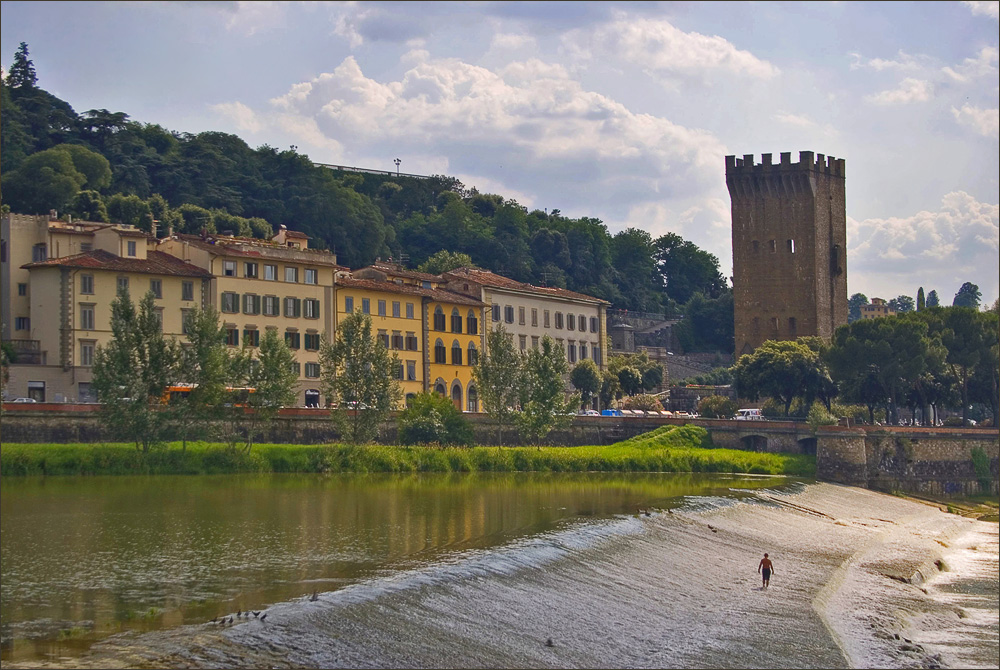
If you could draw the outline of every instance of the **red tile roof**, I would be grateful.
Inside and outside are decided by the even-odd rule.
[[[429,289],[416,286],[391,282],[365,279],[343,278],[337,278],[336,285],[341,288],[353,288],[369,290],[387,293],[403,294],[429,298],[434,301],[475,306],[484,306],[482,302],[468,296],[441,289]]]
[[[599,298],[556,287],[540,287],[517,281],[489,271],[475,268],[462,267],[445,273],[441,276],[446,279],[463,280],[474,282],[489,287],[514,290],[546,295],[546,296],[608,304],[610,303]]]
[[[388,275],[414,279],[422,281],[429,281],[437,283],[441,282],[442,278],[438,275],[405,269],[390,263],[376,261],[375,263],[359,270],[355,270],[355,272],[362,270],[374,270]]]
[[[21,267],[28,269],[51,267],[63,267],[149,274],[175,276],[212,277],[211,273],[164,252],[149,251],[146,259],[120,257],[103,250],[95,250],[71,256],[30,263]]]

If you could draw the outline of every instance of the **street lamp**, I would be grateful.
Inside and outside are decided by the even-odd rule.
[[[394,162],[397,168],[397,178],[399,175],[399,167],[401,163],[401,159],[397,158],[392,162]]]

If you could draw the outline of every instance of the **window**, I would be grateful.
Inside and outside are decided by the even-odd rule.
[[[392,316],[395,318],[399,318],[401,314],[401,304],[397,301],[393,301],[392,306]]]
[[[446,350],[442,340],[438,339],[435,344],[435,349],[434,362],[438,364],[446,364]]]
[[[574,314],[566,314],[566,322],[567,330],[575,330],[575,323],[576,319]]]
[[[599,365],[602,363],[601,358],[601,350],[600,346],[594,345],[592,350],[593,358],[594,362]]]
[[[586,343],[580,343],[580,359],[583,360],[587,359],[588,355],[588,349]]]
[[[478,335],[478,320],[475,311],[470,309],[468,313],[467,320],[467,330],[468,334],[473,335]]]
[[[390,343],[389,334],[384,330],[379,330],[376,337],[377,340],[384,348],[389,349]]]
[[[269,264],[264,264],[264,279],[270,281],[277,281],[277,265]]]
[[[298,378],[301,374],[301,364],[296,361],[290,364],[289,367],[290,371]]]
[[[401,381],[404,379],[404,365],[402,362],[398,362],[395,366],[394,374],[394,378]]]
[[[406,332],[406,350],[413,351],[418,351],[418,341],[414,332]]]
[[[290,297],[286,297],[284,301],[284,316],[290,318],[297,318],[301,316],[301,299]]]
[[[406,303],[406,318],[411,319],[415,318],[414,315],[414,307],[413,303]]]
[[[162,299],[162,280],[158,279],[150,279],[150,290],[153,294],[155,299]]]
[[[304,283],[314,285],[318,284],[318,271],[315,269],[304,269]]]
[[[500,322],[500,306],[497,304],[493,304],[491,310],[491,317],[492,321],[496,322]]]
[[[409,359],[406,363],[406,377],[407,381],[416,381],[416,362]]]
[[[538,312],[537,308],[532,308],[531,313],[531,327],[538,327]]]
[[[311,351],[317,351],[320,347],[320,333],[306,333],[304,336],[304,349]]]
[[[513,306],[506,305],[504,309],[504,322],[511,324],[514,322],[514,311]]]
[[[550,327],[550,314],[549,310],[543,310],[543,327],[547,329]]]
[[[527,347],[527,335],[519,335],[519,347],[521,351],[525,351]]]
[[[153,314],[157,322],[158,329],[162,332],[163,328],[163,307],[158,307],[160,308],[155,308]]]
[[[555,329],[563,329],[564,323],[564,318],[562,312],[555,312]]]
[[[362,312],[365,314],[370,314],[370,299],[366,298],[362,298]]]
[[[259,330],[252,328],[245,328],[243,332],[244,344],[248,346],[259,347],[259,339],[260,335]]]
[[[96,392],[94,391],[90,382],[79,382],[78,387],[78,402],[85,403],[96,403],[97,401]]]
[[[354,298],[350,296],[345,296],[345,306],[344,311],[347,313],[353,313],[354,309]]]
[[[787,243],[787,248],[789,252],[790,253],[794,254],[795,252],[795,244],[794,239],[788,239],[786,245]]]
[[[130,257],[135,257],[137,254],[137,243],[134,241],[127,241],[127,255]]]
[[[47,260],[47,248],[46,244],[35,244],[32,249],[32,262],[39,262]]]
[[[243,299],[243,314],[254,315],[260,314],[261,308],[261,297],[253,294],[244,294]]]
[[[315,319],[320,318],[320,301],[317,299],[306,299],[303,301],[304,309],[304,318]]]
[[[225,313],[239,313],[239,294],[232,292],[225,292],[221,294],[221,311]]]
[[[586,317],[582,314],[578,316],[578,325],[580,332],[586,332],[587,328],[587,324]]]
[[[182,300],[188,301],[192,301],[194,298],[194,287],[193,282],[189,281],[183,281],[182,284]]]
[[[789,334],[794,336],[796,334],[797,326],[797,322],[795,317],[788,317],[788,324]]]
[[[239,346],[239,331],[234,327],[230,328],[226,328],[226,336],[225,340],[226,345],[231,346]]]
[[[258,278],[258,262],[244,262],[244,276],[247,278],[251,278],[255,279]]]
[[[306,362],[305,365],[305,377],[310,378],[319,378],[320,374],[320,364],[315,362]]]
[[[776,334],[779,332],[779,319],[776,317],[772,317],[771,320],[772,331]]]
[[[568,361],[571,363],[575,363],[577,359],[577,344],[571,341],[568,345],[567,356],[568,354]]]
[[[524,306],[518,306],[518,321],[519,325],[525,325],[526,321],[526,311]]]
[[[190,327],[191,309],[181,309],[181,330],[182,334],[187,335],[190,331]]]
[[[383,317],[387,315],[387,305],[385,300],[381,299],[377,301],[377,305],[378,315]]]
[[[451,361],[452,365],[462,365],[462,355],[463,351],[459,342],[453,340]]]
[[[119,276],[117,279],[117,290],[120,291],[129,289],[129,278],[126,276]]]
[[[474,343],[470,342],[468,346],[468,350],[467,355],[468,365],[473,366],[478,365],[478,351],[476,348]]]
[[[391,341],[392,349],[397,350],[402,350],[404,347],[404,341],[402,333],[399,331],[393,331]]]
[[[590,317],[590,329],[592,333],[599,333],[599,321],[598,317]]]
[[[223,260],[223,276],[230,277],[237,277],[236,265],[236,261],[228,260]]]
[[[433,329],[436,331],[445,331],[445,316],[440,306],[436,306],[433,317]]]
[[[279,309],[280,305],[278,296],[269,295],[263,297],[262,308],[262,313],[266,316],[279,316]]]
[[[45,395],[46,385],[44,381],[28,381],[28,397],[33,399],[37,402],[45,402]]]
[[[776,252],[776,241],[772,239],[772,240],[769,241],[770,250],[771,254]]]
[[[87,340],[85,341],[81,341],[80,346],[80,364],[83,366],[92,366],[93,364],[96,342],[92,340]]]
[[[80,328],[83,330],[95,330],[95,305],[91,304],[84,304],[80,306]]]
[[[451,316],[451,331],[454,333],[462,333],[462,323],[463,319],[457,309],[458,308],[453,308]]]
[[[85,274],[80,276],[80,294],[94,294],[94,276]],[[27,291],[27,284],[18,284],[18,295],[26,295]]]
[[[26,317],[15,317],[15,330],[30,330],[30,318]]]
[[[18,283],[17,288],[18,292],[18,296],[27,296],[28,287],[27,283]],[[90,277],[91,281],[91,289],[88,293],[93,293],[92,284],[92,277]],[[88,291],[81,290],[81,293],[87,293]]]
[[[298,283],[298,268],[286,266],[285,271],[284,278],[285,282],[294,283]]]
[[[295,331],[286,331],[284,335],[285,341],[289,348],[289,349],[296,350],[300,349],[301,345],[301,337],[299,332]]]
[[[539,337],[537,336],[532,336],[531,341],[532,339],[532,349],[537,350],[538,350],[539,346]]]
[[[432,287],[431,282],[426,280],[422,280],[424,281],[421,281],[421,287],[427,289],[433,288]]]

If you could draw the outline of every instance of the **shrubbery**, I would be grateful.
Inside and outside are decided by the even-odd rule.
[[[404,444],[470,445],[474,438],[472,428],[468,421],[449,399],[434,393],[422,393],[414,397],[409,407],[401,413],[398,424],[399,428],[399,441]]]

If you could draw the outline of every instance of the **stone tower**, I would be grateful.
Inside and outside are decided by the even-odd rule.
[[[726,156],[726,180],[732,203],[732,235],[734,276],[735,356],[749,353],[766,340],[791,340],[801,336],[817,335],[829,339],[837,326],[847,323],[845,160],[802,150],[798,163],[791,163],[791,153],[780,153],[780,164],[772,164],[772,154],[763,154],[761,163],[755,166],[753,155]]]

